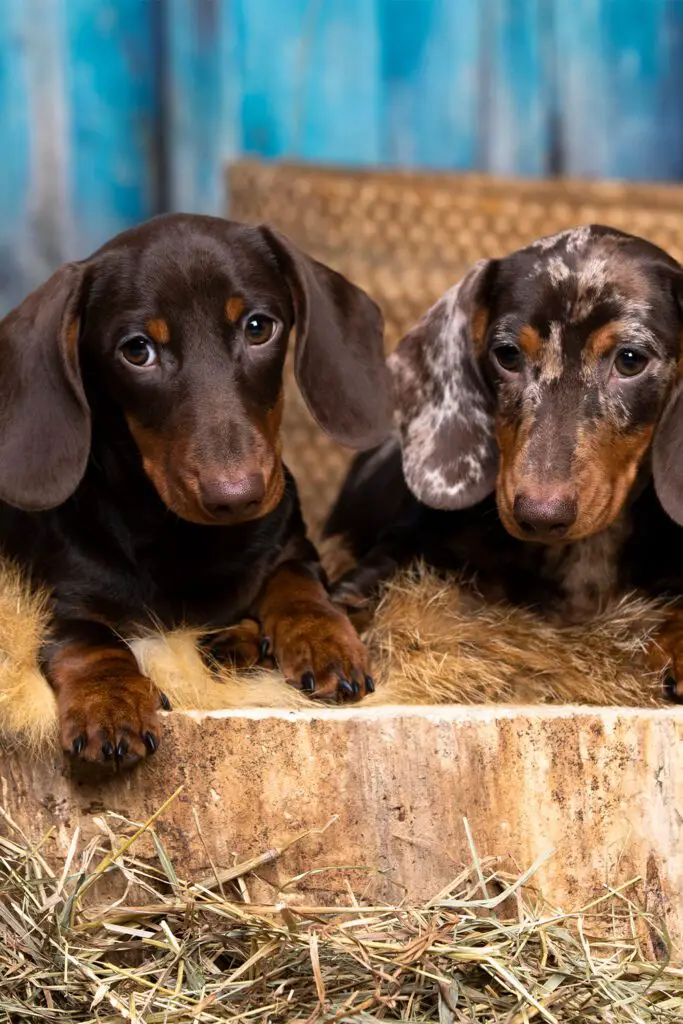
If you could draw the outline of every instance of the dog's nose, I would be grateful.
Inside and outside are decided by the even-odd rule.
[[[537,496],[526,493],[518,494],[514,502],[513,511],[516,522],[524,532],[531,537],[535,535],[550,535],[561,538],[576,521],[578,511],[576,497],[565,491],[550,491]]]
[[[218,477],[201,482],[201,491],[202,504],[209,514],[218,518],[225,516],[241,516],[257,510],[265,496],[265,481],[262,473],[253,473],[236,480],[223,477]]]

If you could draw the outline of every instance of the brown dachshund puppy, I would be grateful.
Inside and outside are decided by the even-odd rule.
[[[543,239],[507,257],[479,263],[435,305],[399,345],[391,360],[398,410],[398,437],[357,458],[326,528],[327,534],[345,534],[361,563],[337,584],[336,598],[349,606],[361,604],[397,566],[419,555],[434,566],[473,572],[480,590],[488,597],[533,606],[566,624],[588,618],[621,593],[636,589],[680,601],[658,641],[674,668],[667,685],[672,696],[683,695],[683,431],[681,368],[683,329],[683,270],[671,257],[647,241],[601,226],[588,226]]]
[[[296,323],[295,369],[298,382],[317,423],[340,442],[358,448],[379,443],[391,430],[390,383],[384,360],[381,314],[365,293],[266,227],[251,227],[207,217],[171,214],[119,235],[84,262],[67,264],[0,323],[0,548],[52,593],[53,626],[42,660],[59,705],[63,748],[80,759],[130,764],[158,748],[160,695],[143,675],[125,641],[151,625],[191,625],[211,632],[251,617],[259,622],[250,635],[256,652],[265,637],[288,681],[321,697],[357,697],[372,688],[364,648],[348,620],[329,600],[316,552],[306,537],[294,483],[279,457],[283,369],[290,331]],[[213,653],[222,647],[213,633]]]

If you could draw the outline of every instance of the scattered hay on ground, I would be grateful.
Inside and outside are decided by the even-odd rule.
[[[0,812],[0,993],[0,1022],[82,1022],[245,1022],[295,1024],[392,1021],[491,1024],[541,1022],[564,1024],[665,1024],[683,1019],[683,969],[647,961],[640,936],[657,925],[640,912],[634,898],[638,880],[604,893],[572,914],[550,907],[528,886],[537,865],[516,880],[499,871],[495,859],[480,859],[473,848],[473,862],[442,892],[425,904],[369,905],[349,892],[347,906],[255,905],[248,902],[247,876],[283,853],[273,849],[247,862],[195,882],[178,878],[154,824],[173,798],[142,827],[110,815],[99,820],[102,837],[83,845],[75,832],[64,868],[55,874],[43,856],[44,843],[33,848],[6,812]],[[99,880],[115,875],[123,884],[123,896],[109,905],[97,906]],[[135,844],[142,835],[153,841],[156,859],[141,858]]]

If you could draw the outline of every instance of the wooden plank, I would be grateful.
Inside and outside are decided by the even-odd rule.
[[[558,83],[562,124],[562,138],[566,172],[571,174],[639,180],[678,179],[683,172],[683,111],[680,101],[683,72],[683,5],[680,0],[604,0],[598,5],[592,0],[554,0],[558,51]]]
[[[450,168],[471,169],[478,165],[480,145],[481,67],[481,34],[483,5],[477,0],[378,0],[382,85],[382,159],[384,163],[446,169]]]
[[[62,51],[63,33],[62,8],[48,0],[2,0],[0,11],[0,107],[3,112],[0,128],[4,172],[0,203],[0,308],[4,312],[49,275],[66,256],[68,249],[68,210],[66,200],[66,170],[64,138],[66,112],[64,99]]]
[[[243,145],[244,153],[268,157],[352,164],[376,162],[379,156],[379,111],[378,44],[374,0],[291,0],[281,4],[266,0],[235,0],[236,29],[241,60]]]
[[[237,153],[239,132],[240,63],[237,47],[235,0],[166,0],[162,30],[164,45],[164,71],[163,76],[168,184],[168,204],[171,209],[216,214],[225,211],[224,162]]]
[[[180,785],[183,795],[155,825],[179,876],[192,881],[234,865],[237,850],[240,862],[337,818],[325,833],[293,847],[268,870],[267,879],[248,878],[252,901],[321,904],[330,899],[349,908],[347,877],[354,890],[380,902],[433,899],[472,858],[464,818],[481,857],[495,856],[517,877],[539,859],[544,863],[532,883],[551,905],[572,911],[638,877],[647,879],[648,909],[673,945],[673,962],[679,964],[683,949],[683,852],[680,817],[683,800],[683,711],[673,708],[665,710],[570,707],[439,706],[355,708],[166,714],[161,748],[148,765],[99,785],[73,784],[65,770],[63,756],[47,750],[39,760],[15,748],[0,751],[8,814],[60,873],[76,827],[83,847],[102,832],[97,817],[102,805],[132,821],[146,822]],[[311,868],[328,869],[313,878]],[[559,1020],[568,1016],[553,1004]]]
[[[20,5],[23,0],[2,0],[0,24],[0,149],[3,154],[3,185],[0,189],[0,315],[4,315],[20,298],[24,290],[24,272],[20,250],[21,240],[27,220],[29,168],[29,139],[26,113],[28,88],[27,73],[27,58]]]
[[[159,67],[158,36],[154,28],[160,4],[130,0],[64,0],[67,35],[65,61],[67,72],[66,90],[69,114],[70,197],[73,209],[74,249],[84,256],[119,231],[156,213],[160,204],[160,171],[155,158],[159,121],[158,73]]]
[[[548,173],[552,160],[553,89],[552,84],[552,25],[546,0],[489,0],[485,29],[485,47],[489,63],[487,82],[488,98],[484,130],[484,169],[503,175],[540,176]]]

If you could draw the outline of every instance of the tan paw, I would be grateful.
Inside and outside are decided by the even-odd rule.
[[[318,699],[341,702],[358,700],[367,693],[374,692],[375,686],[371,676],[366,648],[346,615],[331,605],[313,603],[307,606],[296,606],[280,615],[277,621],[269,624],[275,658],[288,683]]]
[[[149,679],[139,673],[129,672],[118,676],[114,673],[108,678],[82,679],[61,690],[58,696],[62,745],[65,751],[78,760],[93,763],[108,763],[119,768],[128,768],[157,750],[160,740],[159,709],[170,706]]]

